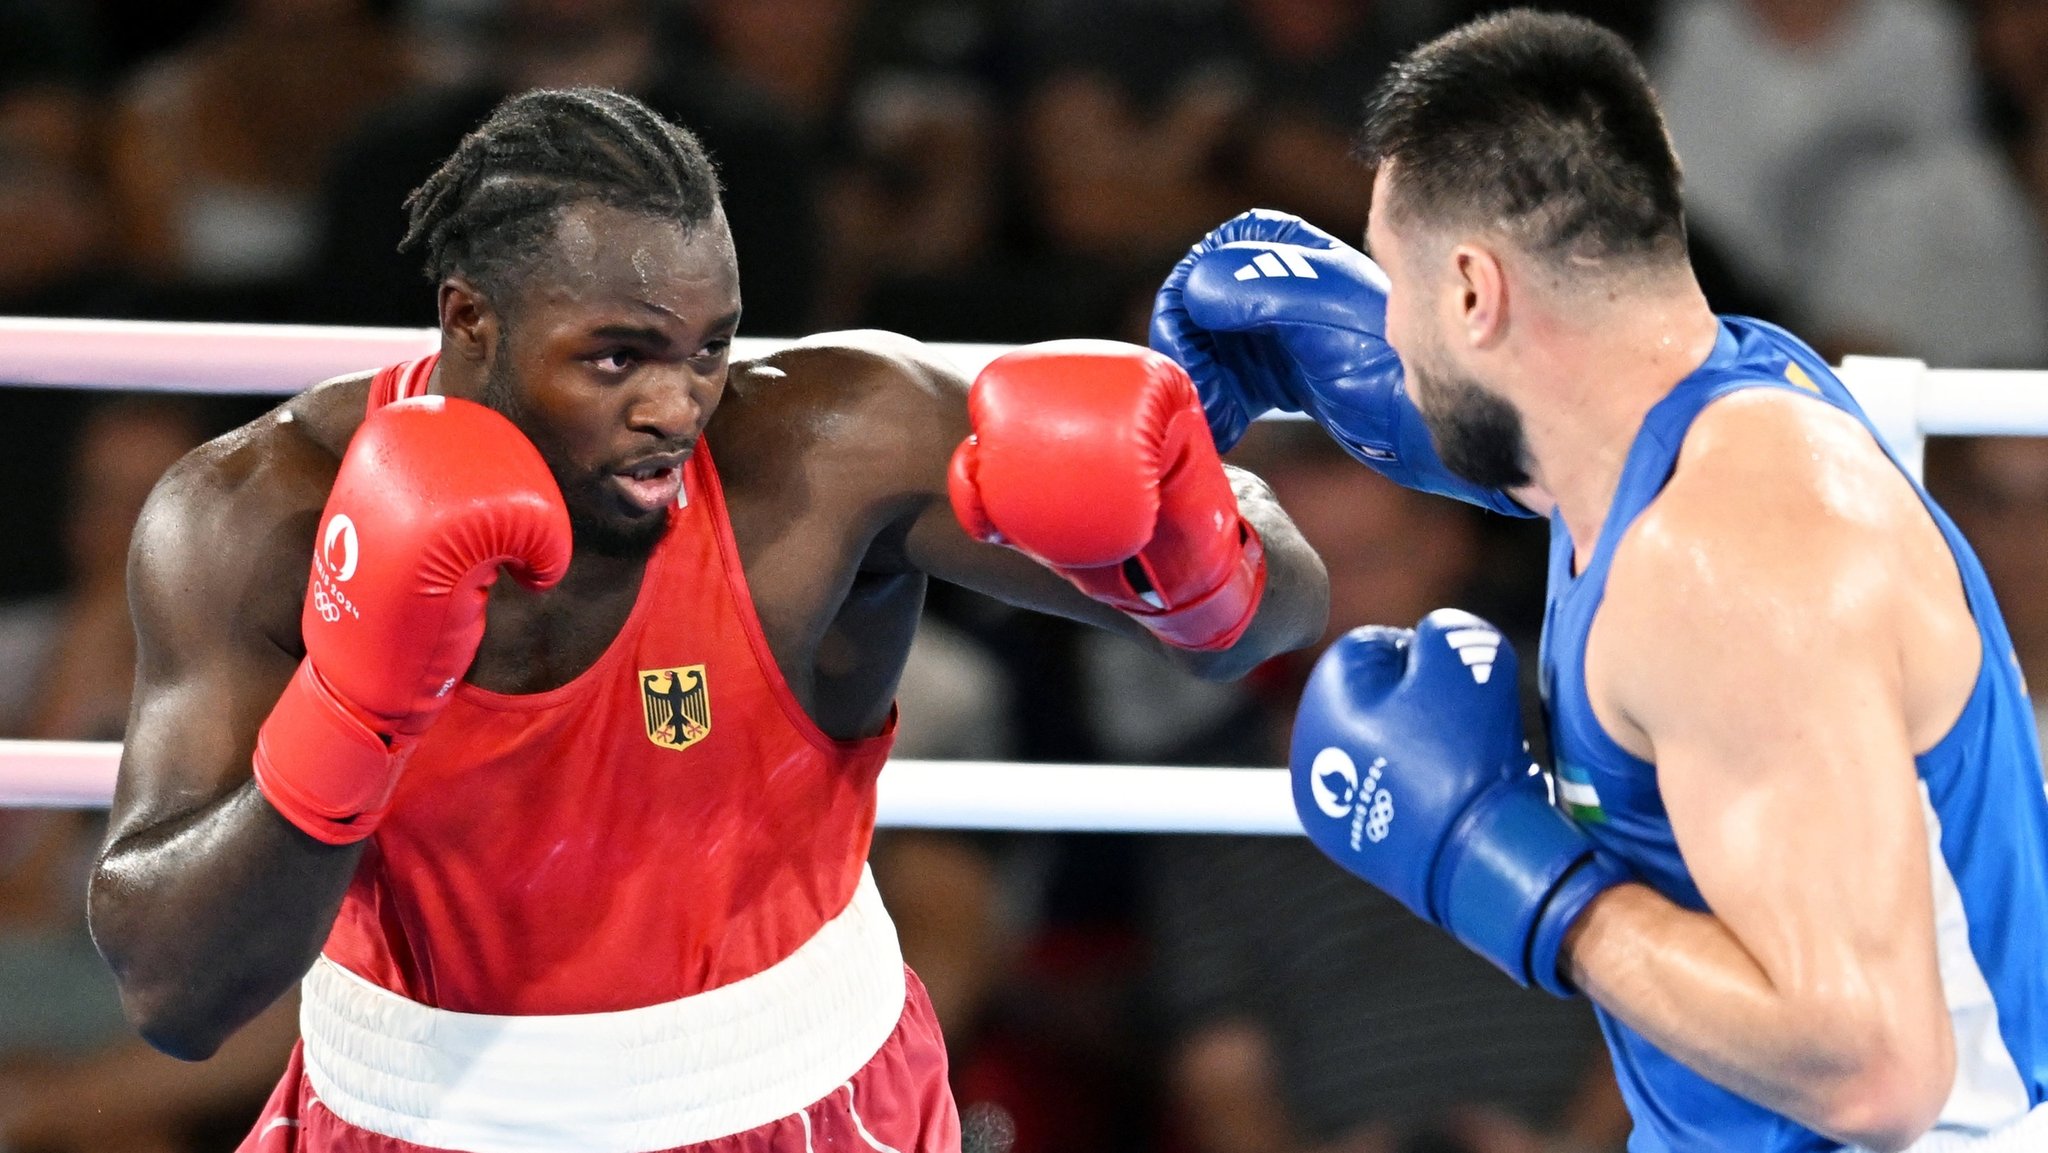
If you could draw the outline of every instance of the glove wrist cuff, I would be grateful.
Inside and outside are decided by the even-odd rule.
[[[258,790],[283,817],[315,839],[336,846],[360,841],[372,835],[387,809],[405,758],[405,746],[380,736],[330,687],[309,658],[303,662],[259,731],[252,765]]]
[[[1580,991],[1567,979],[1561,964],[1563,943],[1572,925],[1600,893],[1633,879],[1626,867],[1597,849],[1565,876],[1547,902],[1530,938],[1528,965],[1532,981],[1539,987],[1559,997],[1577,997]]]
[[[1203,595],[1163,611],[1120,606],[1164,643],[1189,651],[1218,651],[1230,648],[1242,637],[1256,615],[1268,577],[1263,542],[1254,528],[1240,518],[1241,545],[1232,557],[1220,583]]]
[[[1437,869],[1426,915],[1524,986],[1534,985],[1561,997],[1575,992],[1556,972],[1557,955],[1568,926],[1599,891],[1626,878],[1570,818],[1553,807],[1539,778],[1514,777],[1488,789],[1448,832],[1446,860]]]

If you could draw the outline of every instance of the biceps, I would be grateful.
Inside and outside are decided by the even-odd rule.
[[[249,778],[257,730],[296,669],[294,658],[259,638],[159,655],[145,661],[137,681],[112,814],[114,838],[202,807],[241,787]]]
[[[1773,976],[1839,974],[1845,965],[1869,970],[1909,961],[1932,947],[1931,883],[1923,800],[1908,740],[1899,718],[1869,708],[1847,708],[1832,716],[1822,712],[1803,724],[1728,722],[1722,734],[1658,743],[1658,774],[1678,848],[1710,908]]]

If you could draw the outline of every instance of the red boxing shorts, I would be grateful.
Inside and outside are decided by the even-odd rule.
[[[642,1009],[558,1017],[499,1017],[434,1010],[377,987],[323,958],[306,978],[301,1015],[302,1041],[240,1153],[868,1153],[960,1153],[961,1137],[940,1029],[922,984],[901,962],[892,927],[867,877],[848,908],[790,957],[761,974],[675,1002]]]

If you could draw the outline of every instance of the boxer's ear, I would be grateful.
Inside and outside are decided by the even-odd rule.
[[[478,288],[462,276],[454,275],[443,280],[438,289],[437,301],[439,325],[442,336],[444,355],[456,355],[467,361],[480,365],[488,363],[503,335],[502,317]]]
[[[1506,274],[1499,256],[1484,246],[1462,242],[1453,248],[1449,257],[1453,272],[1452,289],[1457,294],[1455,328],[1470,348],[1483,349],[1497,344],[1504,336],[1508,314],[1508,286]]]

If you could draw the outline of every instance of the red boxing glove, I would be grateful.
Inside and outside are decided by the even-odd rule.
[[[1066,340],[1027,346],[994,360],[978,375],[968,399],[973,434],[953,453],[949,497],[961,525],[980,540],[1009,545],[1054,569],[1093,598],[1132,615],[1168,644],[1192,650],[1228,649],[1249,626],[1263,591],[1267,572],[1259,536],[1242,517],[1211,437],[1198,394],[1186,373],[1170,359],[1139,346],[1099,340]]]
[[[429,396],[396,402],[369,415],[349,444],[321,519],[301,626],[308,654],[260,730],[253,764],[258,789],[282,815],[314,838],[337,845],[369,837],[387,808],[411,743],[433,723],[473,659],[483,634],[488,591],[502,565],[527,586],[550,587],[566,573],[572,550],[570,520],[555,481],[535,447],[502,415],[466,400]]]

